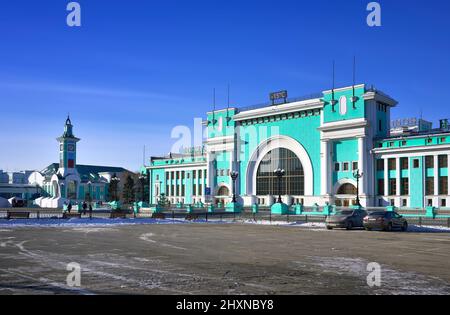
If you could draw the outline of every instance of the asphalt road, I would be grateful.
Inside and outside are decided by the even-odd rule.
[[[152,225],[73,228],[30,228],[0,229],[0,294],[450,294],[450,233],[396,233],[353,231],[328,231],[321,229],[233,224],[185,224],[179,225]],[[81,267],[81,288],[72,288],[66,285],[67,264],[77,262]],[[381,286],[372,288],[367,285],[367,266],[371,261],[381,265]]]

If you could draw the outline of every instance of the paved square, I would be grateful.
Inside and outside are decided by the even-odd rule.
[[[64,228],[0,228],[0,294],[221,294],[450,294],[450,233],[394,233],[355,231],[327,231],[323,229],[237,224],[171,224],[165,225],[148,225]],[[382,268],[382,285],[378,288],[370,288],[367,284],[367,264],[371,262],[378,262]],[[71,288],[66,285],[67,264],[77,262],[82,267],[80,288]]]

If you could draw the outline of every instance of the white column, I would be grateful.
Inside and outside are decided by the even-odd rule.
[[[385,196],[389,196],[389,176],[388,163],[388,159],[386,158],[384,158],[384,194]]]
[[[450,183],[450,170],[449,166],[450,162],[450,153],[447,157],[447,167],[448,177],[448,181],[447,185],[449,185]],[[450,189],[448,189],[447,195],[450,195]],[[448,199],[447,202],[449,202]]]
[[[396,159],[396,188],[397,192],[396,195],[399,196],[401,195],[401,170],[400,159],[398,156]]]
[[[436,155],[432,158],[434,158],[434,195],[437,196],[439,195],[439,166],[438,155]]]
[[[360,172],[364,173],[364,175],[362,179],[361,187],[360,187],[362,195],[366,195],[367,191],[367,184],[366,186],[367,180],[368,172],[367,172],[365,160],[366,154],[366,146],[365,137],[362,137],[358,138],[358,167],[360,171]]]
[[[214,193],[213,191],[214,187],[213,183],[213,179],[215,175],[213,172],[214,172],[212,165],[213,156],[212,153],[208,152],[207,153],[207,177],[206,182],[208,186],[211,190],[211,195],[215,194]]]
[[[168,172],[169,176],[168,189],[169,187],[167,194],[169,194],[167,195],[171,197],[173,196],[172,185],[172,172],[170,171]]]
[[[320,175],[321,181],[321,194],[325,196],[331,194],[330,188],[331,184],[331,180],[330,177],[331,173],[330,164],[330,149],[329,140],[322,140],[321,143],[321,177]]]

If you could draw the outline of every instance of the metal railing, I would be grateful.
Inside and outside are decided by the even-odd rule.
[[[267,223],[272,224],[277,222],[281,224],[304,223],[324,223],[327,217],[335,215],[337,210],[347,210],[351,208],[329,206],[332,208],[328,210],[325,206],[305,207],[299,212],[292,206],[288,214],[273,214],[268,207],[260,207],[256,212],[254,207],[244,207],[242,212],[238,213],[232,212],[227,212],[226,208],[211,208],[207,207],[187,209],[183,208],[167,208],[155,214],[151,212],[135,213],[130,210],[123,210],[126,214],[125,218],[131,219],[150,218],[162,218],[174,220],[204,221],[207,222],[213,221],[226,222],[245,222]],[[406,218],[410,224],[422,226],[426,225],[435,226],[446,226],[450,228],[450,209],[447,208],[443,209],[429,209],[399,208],[394,210]],[[60,220],[67,219],[63,210],[53,209],[19,208],[9,208],[5,209],[0,209],[0,219],[8,219],[10,214],[29,213],[29,219],[49,219]],[[78,211],[71,210],[71,214],[78,214],[81,219],[111,219],[111,214],[115,212],[110,210]],[[378,211],[386,211],[386,208],[378,207],[369,207],[364,210],[369,212]]]
[[[239,112],[243,112],[253,110],[269,107],[274,106],[278,106],[287,104],[297,102],[313,99],[321,98],[323,97],[323,93],[314,93],[312,94],[311,94],[299,97],[289,98],[286,99],[286,102],[282,103],[277,103],[273,104],[272,102],[267,102],[254,105],[250,106],[244,107],[239,108]]]

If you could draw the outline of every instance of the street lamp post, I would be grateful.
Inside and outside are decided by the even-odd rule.
[[[356,171],[354,171],[353,175],[357,182],[356,200],[356,204],[357,206],[361,206],[359,195],[359,182],[360,180],[363,176],[364,175],[362,171],[361,173],[358,168]]]
[[[139,177],[139,178],[141,185],[141,201],[144,202],[144,199],[145,195],[144,197],[145,193],[144,195],[145,179],[146,178],[142,173]]]
[[[233,196],[232,203],[237,203],[236,194],[236,181],[239,175],[239,173],[235,171],[232,171],[230,174],[231,177],[233,182]]]
[[[88,193],[89,197],[87,201],[90,203],[92,202],[92,182],[90,181],[86,184],[88,184]]]
[[[114,201],[119,201],[117,200],[118,198],[117,199],[118,191],[118,185],[120,181],[120,177],[119,179],[115,173],[111,179],[111,182],[115,183],[114,184]]]
[[[282,178],[285,174],[285,170],[280,168],[279,168],[275,170],[274,173],[277,176],[278,180],[278,195],[279,195],[277,203],[282,203],[281,192],[281,186]]]

